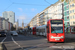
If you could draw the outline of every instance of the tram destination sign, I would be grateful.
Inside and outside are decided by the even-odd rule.
[[[51,20],[51,24],[63,24],[63,20]]]

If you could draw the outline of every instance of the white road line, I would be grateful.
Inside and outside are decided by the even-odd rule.
[[[6,37],[1,41],[1,44],[5,41]]]
[[[15,41],[13,37],[12,36],[12,41],[17,45],[23,50],[23,47],[22,47]]]

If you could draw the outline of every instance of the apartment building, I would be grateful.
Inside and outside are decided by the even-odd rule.
[[[32,26],[33,28],[32,20],[31,20],[29,24],[31,28]]]
[[[39,12],[39,22],[40,26],[45,24],[45,19],[44,12],[43,10],[40,14]]]
[[[63,13],[64,9],[63,11],[63,3],[59,1],[54,4],[50,6],[49,11],[50,11],[49,14],[50,12],[49,16],[52,18],[50,19],[63,19],[64,18],[63,15],[64,11]]]
[[[51,11],[49,11],[50,6],[46,8],[46,9],[39,13],[39,22],[40,26],[45,25],[46,25],[48,20],[51,19],[50,14]]]
[[[39,13],[35,15],[30,22],[30,27],[40,26],[39,25]]]
[[[62,2],[59,1],[57,2],[56,3],[51,5],[38,14],[37,15],[36,14],[34,18],[33,16],[33,18],[30,22],[30,27],[39,26],[46,25],[48,20],[51,19],[63,19],[64,18],[63,15],[64,17],[63,12],[64,14],[63,10],[63,6]]]
[[[68,21],[70,21],[69,14],[69,1],[65,2],[67,1],[64,1],[64,19],[65,27],[69,27],[70,26],[70,22]]]
[[[70,22],[70,26],[75,26],[75,0],[69,0],[69,16]]]

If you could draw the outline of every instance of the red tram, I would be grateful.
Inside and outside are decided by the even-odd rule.
[[[47,38],[48,42],[64,42],[65,38],[64,23],[64,20],[62,19],[50,19],[47,23]]]
[[[36,35],[36,27],[33,27],[33,35]]]

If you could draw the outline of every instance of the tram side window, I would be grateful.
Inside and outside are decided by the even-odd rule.
[[[38,32],[38,29],[36,29],[36,32]]]
[[[40,29],[40,32],[42,32],[42,29]]]
[[[43,32],[45,32],[45,29],[43,29]]]

